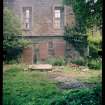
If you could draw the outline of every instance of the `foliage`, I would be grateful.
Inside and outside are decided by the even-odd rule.
[[[85,56],[85,53],[87,51],[87,47],[88,47],[88,41],[87,41],[87,36],[84,34],[81,33],[81,32],[79,32],[79,30],[76,29],[76,28],[72,28],[71,30],[69,27],[65,27],[64,38],[68,43],[72,44],[74,46],[75,50],[77,50],[79,52],[81,56]],[[86,50],[85,50],[86,49]],[[85,52],[84,52],[85,51]]]
[[[93,43],[92,42],[89,46],[89,53],[90,57],[94,58],[98,58],[99,54],[98,56],[98,50],[97,46]]]
[[[59,98],[56,99],[52,101],[51,105],[101,105],[102,104],[101,100],[102,102],[101,97],[102,99],[101,94],[101,90],[102,92],[101,86],[97,86],[96,88],[92,89],[83,89],[73,90],[69,92],[66,93],[63,97]]]
[[[88,63],[88,67],[91,69],[101,69],[102,67],[102,61],[101,63],[100,59],[89,59]]]
[[[82,66],[86,66],[87,61],[86,63],[86,61],[87,60],[82,57],[78,58],[77,60],[71,61],[73,64],[82,65]]]
[[[54,100],[51,104],[52,105],[82,105],[80,104],[86,105],[90,105],[88,104],[93,105],[101,105],[101,99],[100,95],[101,91],[101,88],[98,87],[92,90],[92,89],[75,90],[71,91],[66,94],[65,94],[63,98],[62,97],[59,99]]]
[[[73,41],[72,45],[73,44],[75,46],[76,50],[80,51],[78,52],[83,52],[83,46],[81,47],[81,45],[90,45],[89,46],[89,56],[91,56],[91,58],[95,59],[99,57],[98,52],[98,51],[103,49],[101,47],[102,41],[102,37],[99,32],[93,36],[92,35],[91,30],[92,28],[92,31],[95,26],[98,27],[98,30],[101,30],[102,26],[102,0],[96,0],[98,1],[90,0],[64,0],[64,4],[66,4],[73,7],[74,13],[75,13],[76,21],[76,26],[70,30],[68,26],[66,30],[65,28],[65,39],[70,43],[72,42],[71,39],[72,35],[73,37],[77,37],[74,35],[78,35],[83,36],[81,35],[85,34],[89,37],[86,40],[82,39],[84,42],[88,42],[86,43],[82,43],[82,44],[79,42],[78,44],[78,41]],[[80,45],[80,48],[79,47]],[[82,48],[82,51],[81,49]]]
[[[90,31],[86,34],[88,35],[89,49],[89,53],[90,57],[94,58],[95,59],[99,57],[98,52],[98,51],[102,50],[102,37],[99,32],[96,32],[96,34],[92,36],[91,32]]]
[[[19,40],[19,47],[24,48],[32,44],[31,40],[27,40],[22,38],[22,39]]]
[[[13,48],[17,46],[18,46],[18,40],[17,35],[21,34],[19,21],[17,17],[13,14],[12,10],[9,9],[5,7],[3,11],[3,38],[4,36],[3,45],[3,49],[5,50],[9,48]]]
[[[75,27],[71,28],[67,26],[65,28],[65,34],[68,33],[69,33],[70,36],[75,35],[76,36],[77,35],[84,36],[83,32],[82,34],[80,30],[79,31],[77,27]]]
[[[91,30],[88,30],[87,35],[88,35],[88,39],[89,43],[93,42],[99,44],[102,42],[102,36],[98,30],[95,31],[95,35],[94,33],[93,36]]]
[[[19,39],[18,36],[19,35],[21,34],[21,30],[19,20],[19,18],[15,16],[13,12],[9,8],[5,7],[3,11],[3,38],[4,36],[3,44],[3,48],[4,54],[3,52],[4,61],[8,63],[9,62],[11,61],[9,60],[16,60],[18,58],[22,51],[22,48],[29,44],[30,42],[27,40],[23,39]]]
[[[5,63],[9,64],[12,63],[17,63],[15,62],[19,63],[20,53],[21,55],[22,49],[23,48],[17,47],[13,48],[9,49],[11,48],[7,49],[6,48],[6,53],[3,55],[5,55],[4,58]]]
[[[12,105],[10,104],[17,105],[82,105],[80,104],[87,105],[101,105],[101,86],[96,86],[95,88],[91,89],[92,88],[86,89],[81,89],[73,90],[75,89],[64,91],[60,91],[56,86],[55,82],[48,79],[48,74],[45,72],[31,71],[33,72],[24,72],[23,69],[25,65],[21,67],[22,66],[15,65],[11,67],[3,73],[3,105]],[[91,74],[93,71],[89,71],[91,72],[90,74],[93,76],[93,74]],[[74,71],[77,72],[80,74],[79,71]],[[95,73],[94,75],[96,76]]]
[[[46,62],[55,66],[60,66],[65,65],[66,62],[65,62],[64,58],[60,57],[52,57],[54,58],[50,57],[52,58],[49,57]]]
[[[102,28],[102,0],[97,0],[97,2],[92,1],[94,0],[88,0],[86,3],[86,0],[64,0],[64,4],[70,5],[70,6],[72,5],[74,12],[76,16],[76,22],[77,20],[76,24],[77,22],[76,27],[81,31],[79,32],[86,33],[87,28],[91,28],[95,25],[99,27],[100,28]]]
[[[87,105],[101,105],[101,87],[100,85],[95,87],[96,88],[90,89],[92,88],[86,89],[81,89],[73,90],[75,89],[69,90],[61,91],[56,87],[55,82],[48,79],[48,74],[45,72],[31,71],[33,72],[24,72],[23,69],[25,65],[16,65],[12,66],[7,70],[3,73],[3,105],[12,105],[10,104],[18,105],[82,105],[80,104]],[[89,72],[92,76],[91,80],[93,79],[93,75],[95,76],[99,74],[95,73],[100,71],[89,71]],[[74,71],[78,73],[76,74],[82,74],[78,71]],[[89,78],[90,78],[89,74],[88,77]],[[87,71],[86,73],[88,74]],[[80,75],[79,77],[81,77]],[[84,77],[86,77],[85,75]],[[97,84],[97,81],[96,82]]]
[[[53,97],[54,98],[58,96],[62,96],[62,94],[57,88],[55,84],[56,83],[50,80],[48,80],[46,72],[35,72],[37,71],[29,72],[24,72],[22,68],[21,70],[21,67],[13,66],[15,67],[12,67],[4,73],[3,80],[3,105],[12,105],[10,104],[19,105],[49,105],[49,104]]]

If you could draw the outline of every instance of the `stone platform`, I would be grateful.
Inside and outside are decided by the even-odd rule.
[[[48,64],[32,64],[34,65],[29,65],[28,68],[28,70],[34,70],[47,71],[52,70],[53,66],[52,68],[52,65]]]

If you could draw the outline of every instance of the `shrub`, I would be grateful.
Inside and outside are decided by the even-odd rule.
[[[57,58],[48,58],[46,62],[55,66],[56,64],[56,66],[60,66],[65,65],[65,61],[64,58],[60,57],[55,57]]]
[[[53,100],[50,105],[101,105],[102,104],[101,100],[102,96],[101,97],[102,90],[101,86],[97,86],[93,89],[83,89],[73,90],[66,93],[65,94],[63,97],[61,97],[58,99]]]
[[[22,48],[18,47],[14,47],[16,48],[6,49],[6,54],[3,55],[5,55],[4,58],[4,62],[7,63],[11,64],[14,63],[19,62],[18,59],[19,61],[19,57],[22,51]]]
[[[93,42],[92,42],[90,43],[89,44],[89,55],[93,58],[98,58],[99,57],[98,53],[99,49],[98,47],[99,45]]]
[[[20,38],[17,36],[22,34],[21,28],[20,19],[16,16],[15,15],[11,9],[6,7],[3,9],[3,39],[4,37],[3,42],[3,57],[5,58],[3,58],[5,62],[15,62],[12,60],[16,60],[18,56],[19,56],[22,51],[22,48],[28,45],[29,44],[31,44],[31,42],[32,41],[28,40],[21,38]]]
[[[81,65],[85,66],[86,64],[86,60],[83,58],[81,57],[76,60],[72,61],[71,62],[78,65]]]
[[[99,57],[98,51],[101,50],[102,50],[102,37],[100,33],[100,32],[97,31],[95,35],[93,36],[90,31],[89,33],[88,31],[87,35],[88,35],[89,49],[89,56],[90,56],[95,59]]]
[[[16,48],[14,47],[18,46],[18,40],[17,36],[21,34],[21,30],[19,21],[18,17],[14,15],[13,11],[8,8],[5,7],[3,11],[3,39],[4,37],[3,44],[3,48],[5,51],[9,49],[7,48]]]
[[[16,60],[11,60],[9,61],[5,61],[6,64],[15,64],[19,62]]]
[[[102,67],[102,62],[98,59],[90,59],[88,62],[88,67],[91,69],[101,69]]]

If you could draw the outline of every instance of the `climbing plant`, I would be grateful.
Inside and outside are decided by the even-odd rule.
[[[92,28],[92,31],[94,26],[98,27],[98,30],[102,30],[102,2],[103,4],[102,0],[64,0],[64,4],[69,5],[67,6],[72,6],[76,19],[76,23],[75,27],[74,27],[71,29],[68,27],[65,28],[65,32],[64,36],[65,40],[66,40],[71,43],[77,48],[75,49],[81,49],[86,47],[87,45],[88,47],[88,42],[90,45],[90,41],[88,39],[87,41],[88,33],[87,35],[88,30],[91,30]],[[80,52],[82,52],[81,50]],[[82,37],[84,38],[81,38]]]
[[[88,46],[87,35],[80,33],[79,33],[75,31],[72,30],[74,29],[70,29],[67,27],[65,28],[64,39],[73,45],[77,51],[79,51],[81,56],[85,56],[85,52],[86,52]]]

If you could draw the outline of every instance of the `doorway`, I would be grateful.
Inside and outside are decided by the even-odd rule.
[[[39,55],[39,44],[35,44],[34,47],[34,61],[33,59],[34,63],[34,64],[38,64],[40,62]]]

